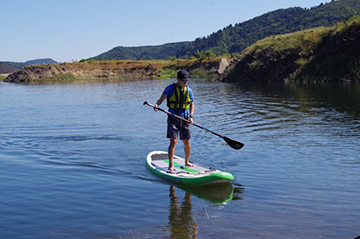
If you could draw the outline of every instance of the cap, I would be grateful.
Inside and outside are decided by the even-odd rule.
[[[178,77],[181,81],[186,82],[190,80],[190,76],[188,72],[185,70],[180,70],[177,74],[177,79]]]

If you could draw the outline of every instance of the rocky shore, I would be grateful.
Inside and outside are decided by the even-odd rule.
[[[3,82],[18,82],[45,81],[84,80],[82,79],[91,80],[116,80],[139,79],[154,79],[160,76],[160,71],[151,64],[142,64],[138,62],[135,64],[119,62],[110,62],[82,63],[79,62],[75,63],[48,64],[29,66],[24,68],[9,75]]]
[[[48,64],[28,66],[9,75],[5,78],[4,82],[13,82],[17,83],[24,82],[55,81],[97,80],[146,80],[166,78],[176,77],[176,72],[180,69],[185,69],[189,70],[193,78],[204,77],[217,78],[222,71],[226,68],[228,60],[224,58],[217,58],[213,59],[197,59],[187,60],[179,59],[174,61],[168,60],[138,61],[127,60],[90,61],[54,64]]]

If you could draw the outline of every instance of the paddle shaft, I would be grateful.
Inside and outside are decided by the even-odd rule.
[[[204,130],[209,132],[215,135],[224,139],[229,145],[235,149],[239,149],[243,147],[244,145],[243,143],[230,139],[227,137],[219,134],[201,126],[197,124],[193,123],[191,124],[193,125]],[[177,115],[173,114],[170,112],[165,110],[158,107],[156,107],[159,110],[167,114],[180,119],[186,122],[191,123],[191,121]],[[146,101],[142,104],[155,108],[155,106]]]
[[[157,109],[169,115],[171,115],[182,120],[186,122],[191,123],[190,121],[184,118],[177,115],[173,114],[170,112],[165,110],[158,107],[157,108]],[[193,125],[207,131],[216,135],[220,137],[225,137],[212,131],[201,126],[194,123],[191,124]],[[146,104],[154,108],[155,108],[155,106],[145,101],[144,104]]]

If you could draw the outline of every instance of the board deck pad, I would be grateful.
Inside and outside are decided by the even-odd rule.
[[[212,169],[208,167],[205,167],[194,164],[194,167],[186,167],[185,164],[185,160],[176,156],[174,156],[173,160],[174,166],[176,169],[175,173],[183,172],[186,173],[197,174],[211,171]],[[156,167],[164,171],[167,171],[169,163],[168,154],[157,154],[152,156],[152,164]]]

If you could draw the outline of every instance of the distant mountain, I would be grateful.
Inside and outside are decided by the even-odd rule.
[[[46,59],[40,59],[30,60],[23,63],[19,62],[10,62],[8,61],[4,62],[0,62],[0,74],[9,73],[16,71],[24,67],[29,65],[46,64],[53,63],[57,63],[57,62],[49,58],[44,58]]]
[[[0,74],[3,74],[10,73],[22,68],[24,65],[24,63],[10,62],[0,62]]]
[[[99,60],[122,59],[140,60],[161,59],[167,59],[173,56],[176,56],[177,52],[184,47],[190,43],[188,42],[180,42],[178,43],[170,43],[162,45],[152,46],[130,47],[121,47],[123,46],[116,47],[109,51],[99,55],[91,59]]]
[[[26,65],[24,66],[30,65],[45,64],[56,63],[58,63],[50,58],[45,58],[43,59],[38,59],[26,61],[24,64]]]
[[[138,47],[116,47],[109,51],[93,58],[98,60],[103,59],[132,59],[136,60],[145,59],[168,59],[175,56],[178,58],[185,58],[190,56],[194,56],[197,52],[203,53],[207,51],[220,55],[227,53],[238,53],[257,41],[271,35],[284,34],[320,26],[330,26],[340,21],[347,20],[354,15],[360,13],[360,0],[333,0],[329,3],[319,5],[319,6],[308,9],[297,7],[273,11],[234,26],[230,25],[206,37],[199,38],[191,42],[186,42],[166,44],[158,46]]]

